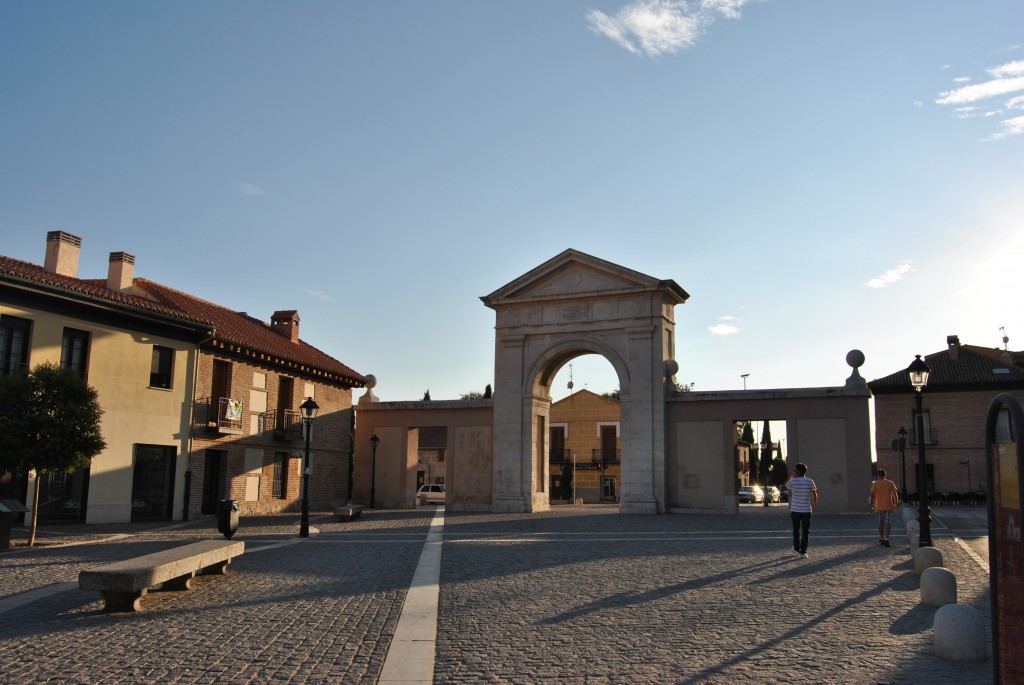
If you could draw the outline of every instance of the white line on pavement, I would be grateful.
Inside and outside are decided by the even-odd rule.
[[[432,683],[434,673],[439,594],[439,586],[444,520],[444,507],[439,505],[432,520],[422,552],[403,606],[401,614],[381,672],[378,684],[401,683]]]

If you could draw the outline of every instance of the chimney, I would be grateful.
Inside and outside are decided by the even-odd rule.
[[[960,341],[957,335],[947,336],[947,342],[949,353],[949,359],[952,361],[956,361],[958,357],[958,353],[960,346]]]
[[[297,310],[274,311],[271,320],[271,326],[274,331],[280,335],[288,339],[293,343],[299,342],[299,316]]]
[[[107,286],[108,289],[126,293],[130,293],[133,284],[134,268],[134,263],[135,259],[133,255],[125,252],[112,252],[109,256],[109,260]]]
[[[47,235],[46,252],[44,268],[47,272],[70,277],[77,278],[79,260],[81,244],[81,238],[63,231],[49,231]]]

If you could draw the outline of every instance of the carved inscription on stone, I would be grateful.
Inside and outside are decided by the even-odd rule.
[[[560,317],[560,321],[584,321],[589,319],[588,305],[572,304],[570,305],[566,305],[561,308]]]

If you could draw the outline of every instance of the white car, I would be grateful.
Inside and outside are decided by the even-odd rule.
[[[446,499],[446,494],[445,485],[441,484],[424,484],[419,489],[417,495],[417,500],[418,504],[444,504]]]

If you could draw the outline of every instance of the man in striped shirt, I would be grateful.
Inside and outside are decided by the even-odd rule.
[[[807,467],[804,463],[798,463],[795,467],[795,476],[788,481],[790,511],[793,527],[793,542],[794,552],[803,558],[807,557],[806,553],[808,542],[809,531],[812,509],[816,507],[818,498],[815,484],[813,480],[806,477]]]

